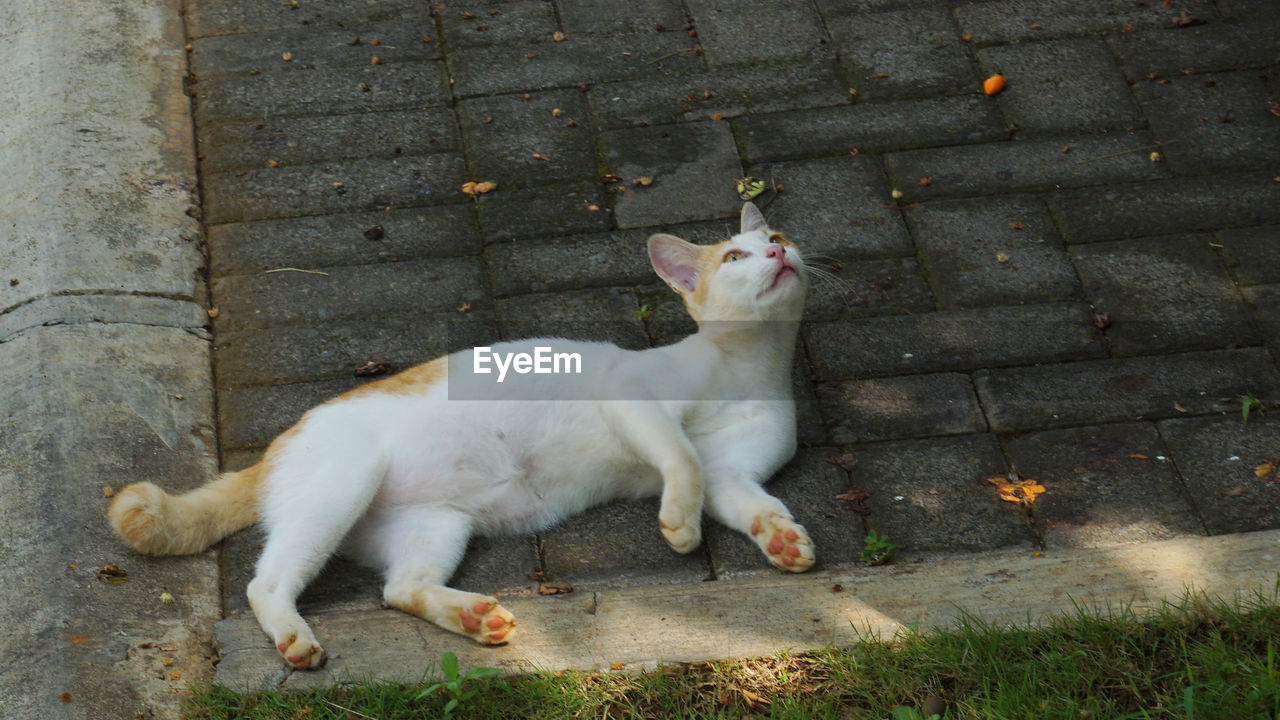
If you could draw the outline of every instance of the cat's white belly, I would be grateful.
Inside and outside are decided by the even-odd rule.
[[[543,528],[594,505],[616,498],[656,495],[662,486],[659,474],[643,465],[608,432],[602,432],[603,421],[595,403],[473,401],[465,402],[420,397],[403,399],[404,405],[393,409],[381,402],[389,457],[386,473],[372,509],[421,504],[449,506],[471,516],[482,533],[526,532]]]

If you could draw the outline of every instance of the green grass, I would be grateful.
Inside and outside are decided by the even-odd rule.
[[[945,702],[944,718],[1037,719],[1168,718],[1242,720],[1280,717],[1280,605],[1275,594],[1228,603],[1207,601],[1195,596],[1141,619],[1126,609],[1106,615],[1081,610],[1034,627],[1004,629],[969,617],[953,629],[927,633],[904,632],[891,639],[866,639],[854,646],[761,658],[668,666],[644,674],[547,672],[466,680],[467,697],[451,714],[457,718],[875,718],[924,717],[915,713],[931,695]],[[451,695],[439,691],[420,698],[425,685],[369,683],[322,691],[240,695],[216,686],[196,690],[186,709],[190,720],[241,719],[326,720],[440,718]]]

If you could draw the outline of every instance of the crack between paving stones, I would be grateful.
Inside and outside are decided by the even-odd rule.
[[[1027,527],[1038,550],[1046,553],[1047,547],[1045,539],[1032,505],[1024,503],[1023,508],[1026,517]],[[997,436],[997,440],[1004,463],[1006,472],[1018,472],[1010,457],[1005,444]]]
[[[1201,503],[1197,501],[1196,495],[1192,493],[1185,472],[1172,452],[1159,421],[1153,419],[1151,423],[1155,430],[1162,453],[1173,470],[1178,484],[1178,489],[1182,499],[1187,503],[1192,510],[1205,537],[1212,536]]]
[[[0,316],[3,316],[28,305],[46,299],[60,297],[140,297],[170,300],[178,302],[189,302],[199,305],[195,297],[181,294],[170,294],[148,291],[138,291],[107,289],[72,289],[46,293],[26,299],[0,310]]]
[[[75,322],[56,320],[50,320],[23,327],[0,338],[0,345],[16,340],[42,328],[53,327],[119,326],[147,327],[180,330],[203,340],[211,340],[212,336],[204,326],[194,326],[146,323],[131,321],[118,321],[90,320],[82,322]]]

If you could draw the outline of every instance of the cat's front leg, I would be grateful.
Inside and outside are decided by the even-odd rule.
[[[697,548],[701,541],[701,520],[704,498],[704,488],[702,468],[696,451],[677,421],[667,415],[659,403],[652,401],[608,402],[607,417],[611,427],[640,459],[660,472],[663,484],[658,521],[664,539],[677,552],[686,554]]]
[[[781,501],[765,492],[759,484],[747,478],[710,473],[707,486],[708,510],[712,516],[727,526],[743,533],[756,543],[771,565],[790,572],[805,572],[815,563],[814,546],[805,528],[794,520],[791,514]]]

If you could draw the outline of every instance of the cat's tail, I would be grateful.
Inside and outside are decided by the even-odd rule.
[[[151,555],[181,555],[198,553],[230,534],[258,521],[257,500],[266,467],[260,463],[239,472],[226,473],[196,490],[180,495],[172,495],[150,482],[134,483],[122,489],[109,507],[108,516],[114,531],[138,552]]]

